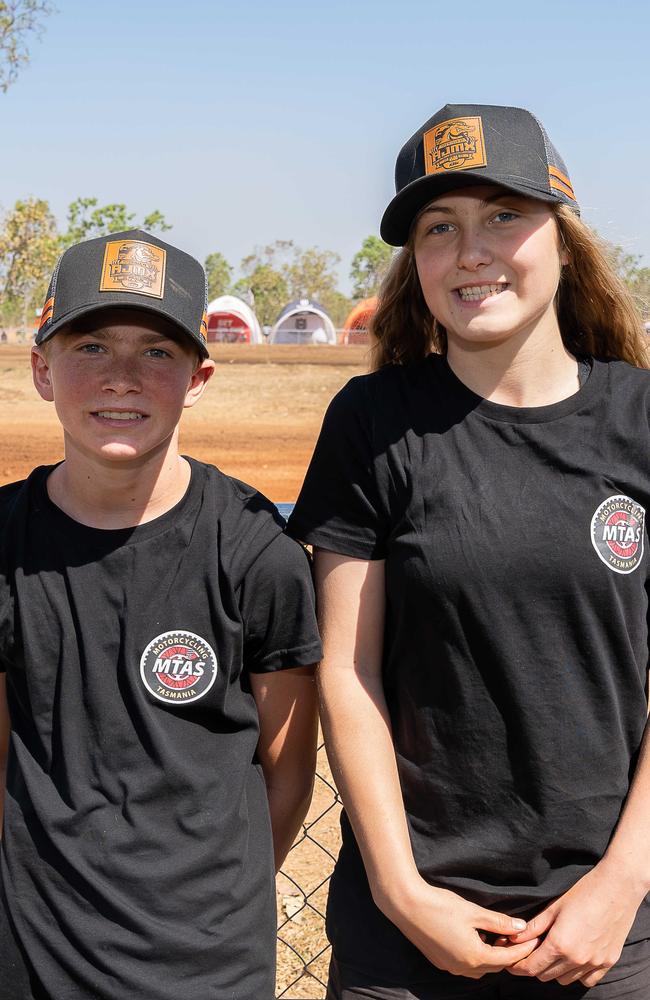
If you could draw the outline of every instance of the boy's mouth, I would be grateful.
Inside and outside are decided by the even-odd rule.
[[[142,413],[135,411],[102,410],[101,410],[94,411],[94,415],[103,419],[110,420],[122,420],[126,421],[131,420],[139,420],[144,419],[145,415]]]
[[[509,287],[509,283],[505,282],[490,283],[464,286],[455,289],[455,290],[462,302],[478,302],[491,297],[498,295]]]

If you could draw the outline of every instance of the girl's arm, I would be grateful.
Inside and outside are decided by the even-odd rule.
[[[485,944],[483,931],[511,936],[525,921],[481,908],[444,889],[432,887],[421,878],[415,866],[401,792],[381,674],[385,602],[384,562],[356,559],[317,549],[315,553],[316,588],[324,656],[319,672],[322,723],[331,767],[358,842],[376,906],[439,968],[473,978],[502,969],[526,957],[535,948],[535,939],[506,948]]]

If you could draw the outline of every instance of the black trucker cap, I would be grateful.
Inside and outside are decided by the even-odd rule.
[[[84,315],[105,308],[126,307],[142,310],[164,317],[192,339],[203,358],[207,358],[207,289],[205,273],[200,263],[190,255],[148,233],[138,230],[130,230],[80,242],[67,249],[59,258],[49,286],[35,341],[37,345],[49,339],[63,326]]]
[[[519,193],[551,203],[566,204],[580,214],[571,182],[564,162],[550,140],[542,124],[529,111],[519,108],[485,105],[446,105],[434,114],[405,144],[398,155],[395,172],[396,194],[383,215],[380,231],[385,243],[400,247],[407,242],[411,225],[418,212],[436,196],[459,187],[483,184],[497,184]]]

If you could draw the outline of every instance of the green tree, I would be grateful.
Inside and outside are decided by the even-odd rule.
[[[333,290],[320,297],[320,303],[327,312],[336,328],[342,328],[346,318],[352,307],[352,300],[338,290]]]
[[[332,295],[336,291],[337,277],[334,271],[335,266],[340,262],[340,256],[330,251],[322,251],[316,247],[310,247],[303,251],[296,247],[293,250],[293,259],[285,266],[284,273],[289,289],[290,296],[295,299],[304,298],[315,299],[324,305],[325,298]]]
[[[43,304],[49,279],[60,250],[56,221],[46,200],[30,198],[16,203],[4,219],[0,231],[0,308],[4,323],[19,323],[30,327],[35,313]]]
[[[219,252],[214,252],[206,257],[204,267],[206,272],[208,289],[208,299],[211,300],[227,293],[231,285],[232,277],[232,268],[228,263],[224,256]]]
[[[237,284],[236,288],[251,288],[255,297],[255,307],[261,322],[265,324],[272,323],[280,310],[290,300],[304,298],[315,299],[329,311],[327,303],[333,303],[338,312],[342,312],[341,295],[337,290],[337,277],[334,270],[340,259],[337,254],[314,247],[303,250],[290,241],[278,240],[264,247],[259,247],[250,255],[242,260],[241,267],[244,276]],[[254,274],[257,282],[265,287],[263,293],[268,318],[263,318],[259,301],[259,293],[251,283]]]
[[[80,241],[130,229],[142,229],[146,231],[165,231],[171,228],[160,211],[155,210],[144,217],[141,222],[135,222],[136,217],[135,213],[130,213],[124,203],[115,203],[98,207],[98,198],[77,198],[69,206],[67,216],[67,229],[60,240],[64,248]]]
[[[267,263],[251,263],[253,257],[248,257],[242,263],[242,269],[247,273],[234,285],[233,292],[245,298],[250,291],[253,297],[253,305],[261,325],[272,325],[283,307],[287,304],[289,293],[286,281],[282,274],[277,271]],[[245,261],[250,263],[244,268]]]
[[[370,235],[363,240],[361,248],[354,256],[351,263],[350,276],[353,283],[353,297],[363,299],[376,295],[392,259],[393,249],[378,237]]]
[[[605,242],[605,248],[609,261],[627,286],[643,319],[650,320],[650,268],[642,266],[642,258],[638,255],[628,253],[621,246]]]
[[[43,30],[42,20],[56,9],[48,0],[0,0],[0,91],[5,92],[15,81],[21,68],[29,62],[28,43],[30,36],[40,37]]]

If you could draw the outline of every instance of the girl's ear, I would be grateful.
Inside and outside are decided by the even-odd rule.
[[[35,387],[40,396],[45,400],[52,402],[54,399],[54,395],[50,369],[46,350],[41,347],[32,347],[31,356],[31,362],[33,381]]]

